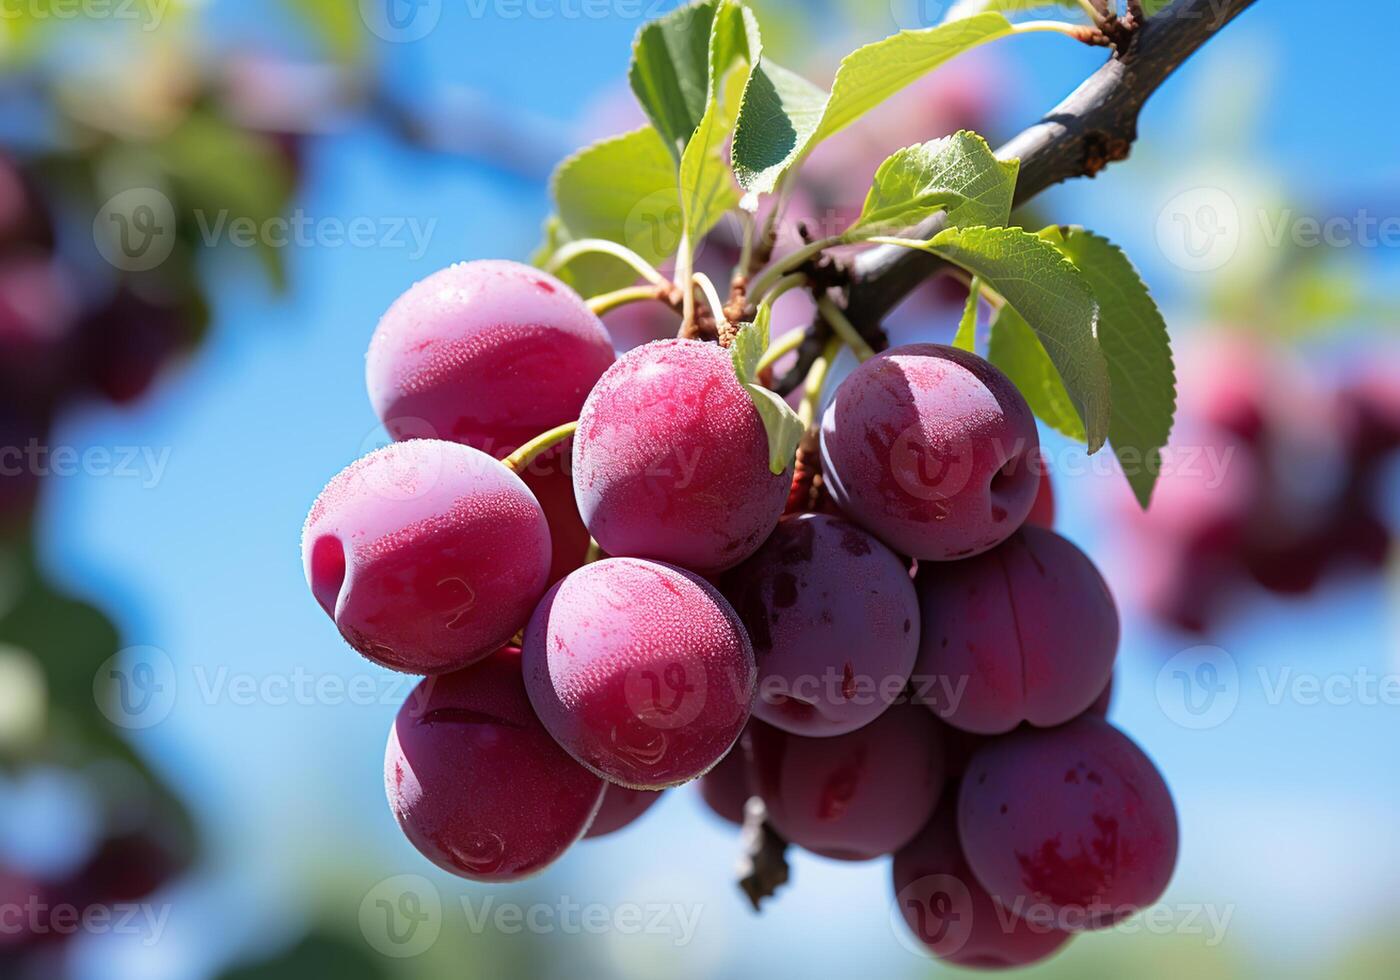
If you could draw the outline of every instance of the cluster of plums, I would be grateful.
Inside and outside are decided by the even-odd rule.
[[[1177,840],[1175,811],[1160,774],[1134,744],[1103,720],[1119,634],[1114,600],[1088,557],[1048,528],[1053,510],[1032,414],[1011,381],[977,355],[933,344],[900,347],[870,359],[839,385],[823,416],[819,441],[831,513],[785,513],[793,473],[772,473],[765,428],[725,349],[698,341],[656,340],[616,358],[607,331],[576,293],[552,276],[514,262],[482,261],[453,265],[414,285],[381,319],[367,355],[370,399],[395,442],[341,471],[316,500],[303,530],[304,569],[313,595],[355,650],[382,666],[426,676],[400,710],[389,735],[384,774],[391,810],[410,841],[440,868],[480,882],[512,881],[544,869],[581,837],[608,834],[638,818],[664,790],[697,779],[714,808],[733,819],[750,795],[763,798],[771,826],[787,841],[827,857],[858,861],[894,853],[898,898],[929,949],[954,961],[1009,965],[1046,955],[1078,930],[1103,927],[1158,899],[1173,871]],[[577,419],[572,438],[530,461],[521,444]],[[954,949],[930,915],[976,924]],[[953,906],[926,890],[951,876],[962,884]]]
[[[1133,598],[1163,624],[1191,632],[1208,633],[1257,588],[1286,598],[1309,594],[1332,575],[1353,571],[1374,573],[1385,566],[1394,535],[1385,500],[1393,498],[1393,461],[1400,448],[1400,371],[1382,359],[1338,372],[1336,377],[1293,361],[1263,342],[1242,334],[1200,340],[1186,348],[1177,429],[1172,439],[1173,465],[1165,468],[1147,513],[1126,505],[1122,509],[1124,559],[1139,571],[1129,579]]]

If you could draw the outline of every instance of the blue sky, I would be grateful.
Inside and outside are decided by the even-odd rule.
[[[309,247],[288,250],[293,291],[270,296],[245,256],[219,261],[212,341],[148,401],[131,411],[90,410],[66,422],[58,443],[170,451],[159,481],[83,477],[54,481],[42,517],[46,564],[58,581],[112,609],[128,641],[165,650],[177,670],[180,693],[168,720],[134,736],[208,823],[214,845],[202,881],[189,892],[186,940],[214,918],[232,927],[225,940],[173,947],[195,957],[217,957],[242,934],[273,940],[292,926],[325,868],[350,854],[387,874],[427,872],[394,828],[383,799],[380,770],[387,725],[408,688],[355,658],[305,591],[297,541],[307,506],[330,475],[381,440],[363,386],[363,352],[378,316],[408,284],[452,260],[527,256],[548,206],[543,186],[479,164],[422,156],[373,133],[357,133],[318,144],[301,208],[313,218],[412,221],[433,229],[424,255],[411,248]],[[1221,727],[1187,732],[1165,715],[1152,695],[1159,667],[1184,644],[1129,621],[1115,718],[1148,749],[1168,776],[1184,817],[1184,852],[1170,898],[1238,905],[1229,941],[1279,959],[1319,955],[1380,919],[1379,899],[1393,917],[1400,850],[1390,842],[1400,789],[1391,756],[1400,724],[1394,707],[1270,705],[1257,665],[1305,671],[1395,670],[1395,634],[1381,585],[1333,587],[1305,609],[1266,603],[1221,639],[1245,676],[1239,710]],[[1226,173],[1244,189],[1271,172],[1303,202],[1390,205],[1400,162],[1400,131],[1391,102],[1397,32],[1394,20],[1327,26],[1324,5],[1274,0],[1249,13],[1158,95],[1141,120],[1144,145],[1129,163],[1045,198],[1045,217],[1086,224],[1126,244],[1180,328],[1188,328],[1198,280],[1172,269],[1153,246],[1157,210],[1187,173]],[[613,902],[637,894],[679,895],[707,904],[702,953],[686,952],[680,975],[749,968],[754,975],[789,976],[805,964],[824,971],[878,965],[914,969],[887,931],[887,870],[799,859],[798,884],[758,926],[738,906],[727,879],[734,843],[680,791],[628,836],[579,851],[529,889]],[[425,41],[377,49],[398,91],[408,96],[457,84],[556,131],[559,148],[570,146],[578,115],[624,72],[635,19],[469,17],[467,4],[447,1],[440,27]],[[1031,121],[1103,58],[1057,37],[1017,39],[1001,55],[1024,85],[1007,127]],[[297,672],[369,685],[371,703],[243,704],[232,693],[235,674],[260,682]],[[1094,493],[1069,481],[1059,485],[1066,533],[1097,555],[1105,547]],[[1207,116],[1258,83],[1254,114],[1221,164]],[[275,33],[278,21],[257,4],[216,4],[225,40]],[[565,951],[624,975],[640,975],[635,952],[589,937]],[[839,935],[820,927],[836,895],[847,909]],[[181,976],[168,950],[153,976]],[[1114,935],[1081,943],[1146,942]],[[436,876],[446,894],[464,889]]]

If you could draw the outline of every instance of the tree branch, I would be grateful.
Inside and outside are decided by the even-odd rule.
[[[1020,206],[1048,188],[1076,177],[1093,177],[1110,163],[1126,158],[1137,135],[1137,120],[1148,98],[1189,57],[1255,0],[1179,0],[1134,29],[1109,61],[1036,124],[1019,134],[997,152],[1002,159],[1020,158],[1015,204]],[[850,271],[851,281],[846,307],[850,319],[864,330],[880,322],[899,302],[939,269],[942,260],[925,252],[882,245],[856,256]],[[802,346],[798,365],[781,380],[776,390],[786,395],[806,373],[801,358],[814,358],[821,350],[820,340]],[[930,239],[945,227],[945,216],[939,212],[917,227],[909,237]],[[819,336],[827,327],[820,319],[810,329]]]

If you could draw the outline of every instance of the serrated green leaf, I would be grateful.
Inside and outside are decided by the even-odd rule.
[[[657,130],[649,126],[587,146],[560,164],[551,181],[558,217],[557,224],[549,229],[555,247],[581,238],[603,238],[626,245],[652,264],[659,264],[676,251],[683,229],[683,216],[678,196],[676,166]],[[636,272],[624,263],[607,256],[584,256],[562,270],[563,278],[586,296],[626,286],[636,281]]]
[[[813,102],[811,86],[794,87],[789,78],[781,89],[765,68],[755,72],[745,93],[732,153],[736,175],[747,191],[770,192],[784,173],[820,141],[840,131],[886,99],[961,52],[1015,32],[1014,26],[1000,13],[985,13],[922,30],[905,31],[854,51],[842,61],[829,96],[820,107]]]
[[[1096,338],[1098,307],[1086,278],[1054,245],[1019,228],[972,228],[949,228],[920,247],[968,270],[1002,296],[1028,323],[1056,367],[1081,418],[1085,421],[1086,443],[1091,453],[1101,448],[1107,438],[1110,415],[1110,388],[1106,361]]]
[[[743,386],[753,402],[763,423],[768,439],[770,458],[770,470],[775,474],[781,474],[791,466],[798,446],[805,431],[805,427],[799,416],[785,400],[775,392],[760,385],[746,382]]]
[[[987,359],[1006,374],[1023,394],[1035,415],[1048,425],[1071,439],[1083,441],[1085,437],[1083,422],[1067,392],[1061,376],[1034,332],[1021,316],[1011,306],[1003,306],[992,318]]]
[[[705,114],[711,91],[711,38],[713,25],[722,0],[697,0],[643,26],[635,38],[628,76],[631,87],[642,108],[663,139],[664,144],[677,162]]]
[[[1172,430],[1176,401],[1175,373],[1166,323],[1135,267],[1122,250],[1104,238],[1077,227],[1064,230],[1048,229],[1044,236],[1055,244],[1078,268],[1094,292],[1100,311],[1098,337],[1107,365],[1111,394],[1109,439],[1140,504],[1147,507],[1159,471],[1160,449],[1166,444]]]
[[[736,126],[731,155],[735,176],[746,190],[768,193],[802,150],[805,141],[818,128],[829,97],[827,91],[795,73],[765,58],[753,71],[746,85]]]
[[[713,19],[710,40],[708,100],[704,114],[685,146],[679,169],[680,200],[689,243],[696,243],[740,199],[729,169],[722,156],[723,146],[735,124],[741,95],[752,68],[761,55],[761,41],[755,19],[746,7],[732,0],[722,0]]]
[[[873,233],[890,234],[915,225],[936,211],[947,210],[950,225],[1004,226],[1009,219],[1019,161],[999,161],[982,137],[967,130],[953,135],[896,151],[879,166],[861,214],[847,234]]]
[[[962,316],[953,343],[953,347],[971,352],[975,352],[976,327],[982,286],[980,279],[974,276],[972,280]]]

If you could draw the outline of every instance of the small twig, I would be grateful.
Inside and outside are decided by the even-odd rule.
[[[790,871],[786,858],[787,841],[780,836],[767,820],[766,808],[761,798],[752,796],[746,803],[741,841],[743,848],[737,867],[740,887],[748,898],[755,911],[761,911],[762,902],[776,893],[777,889],[789,881]]]

